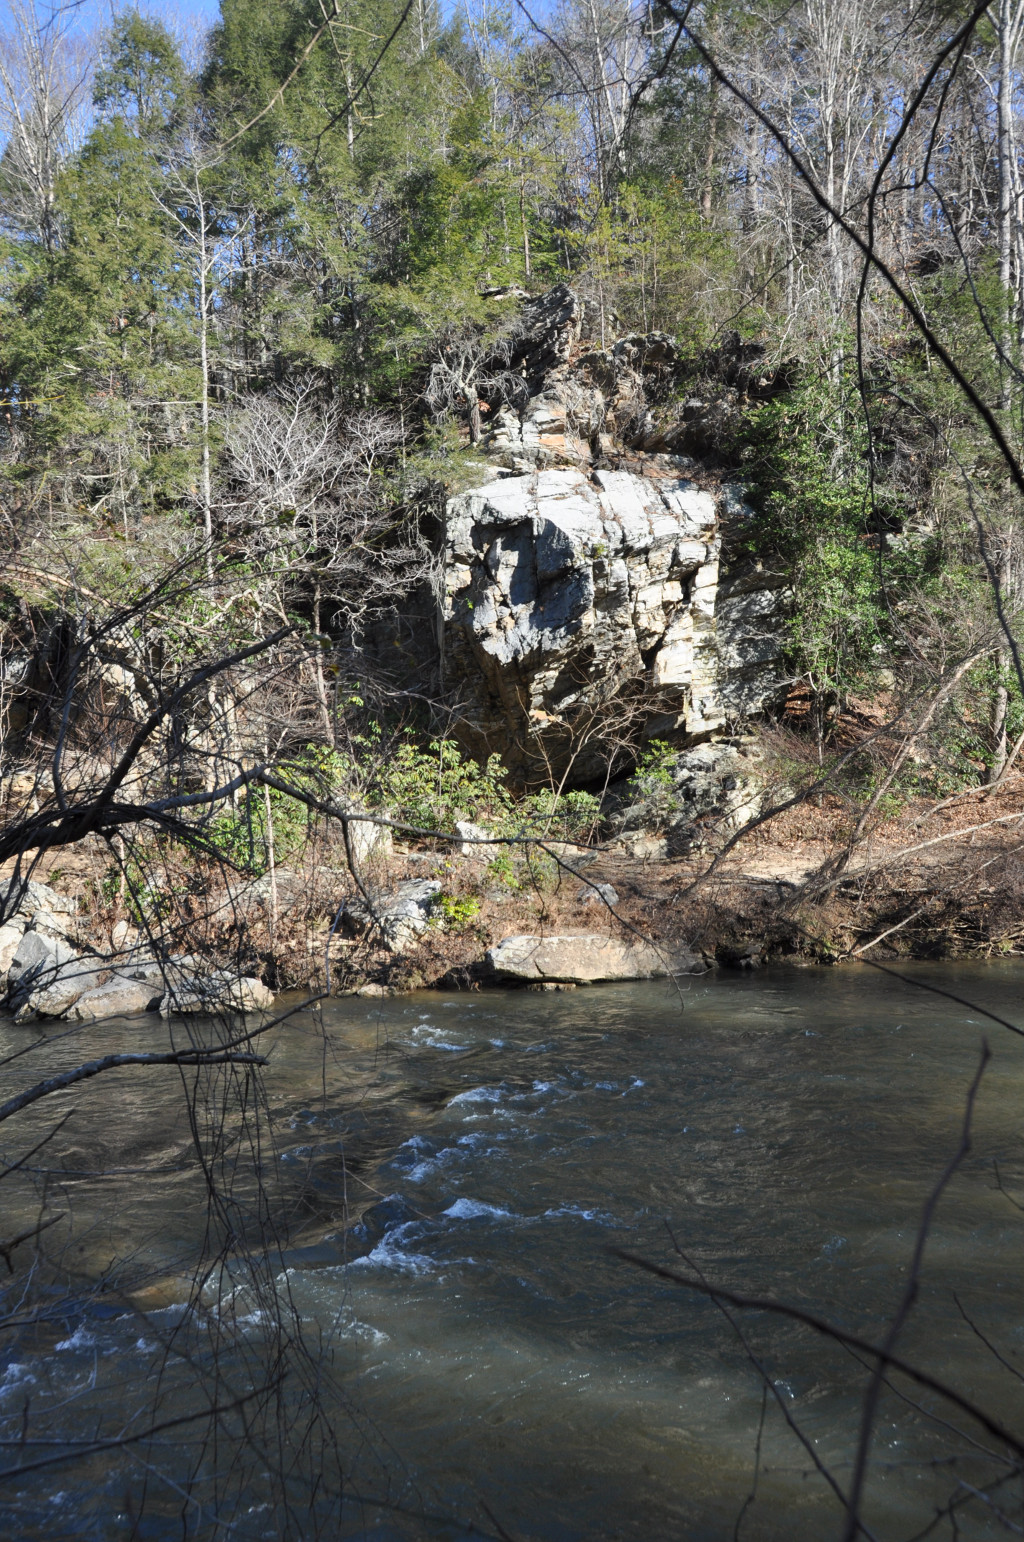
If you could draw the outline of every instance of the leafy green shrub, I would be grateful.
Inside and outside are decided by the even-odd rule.
[[[509,822],[517,827],[515,833],[536,834],[544,838],[586,842],[591,839],[600,816],[600,800],[594,795],[585,791],[575,790],[559,794],[548,788],[521,799],[516,806],[514,818]]]
[[[651,740],[639,756],[635,770],[626,783],[624,804],[627,808],[631,805],[643,807],[643,824],[654,826],[660,821],[666,821],[680,808],[680,801],[673,773],[679,752],[665,741]]]
[[[207,841],[224,860],[240,871],[257,876],[264,874],[269,866],[269,851],[266,790],[255,786],[240,798],[237,808],[224,810],[213,819],[203,832]],[[328,802],[352,777],[350,762],[335,751],[323,746],[309,746],[287,763],[277,768],[278,780],[293,784],[298,791]],[[276,863],[286,862],[304,847],[318,816],[300,799],[273,787],[268,793]]]
[[[409,733],[402,739],[395,753],[389,756],[366,789],[370,807],[387,807],[398,821],[423,828],[451,833],[457,820],[480,820],[491,823],[502,822],[513,804],[505,786],[507,772],[496,754],[482,764],[462,755],[454,740],[432,740],[423,749]]]
[[[481,905],[477,898],[470,896],[461,898],[442,894],[436,897],[433,908],[440,913],[445,925],[456,930],[462,930],[468,927],[480,913]]]
[[[521,884],[517,869],[512,857],[507,851],[503,851],[489,863],[486,870],[489,877],[496,882],[513,891],[521,889]]]
[[[186,885],[169,886],[161,869],[160,877],[154,876],[154,867],[143,863],[137,855],[129,854],[122,864],[113,861],[106,869],[99,889],[108,905],[119,899],[133,924],[140,927],[153,926],[165,919],[172,909],[176,897],[186,892]]]

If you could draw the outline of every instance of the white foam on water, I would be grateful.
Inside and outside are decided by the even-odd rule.
[[[464,1197],[457,1200],[442,1213],[447,1217],[466,1220],[484,1217],[496,1219],[522,1219],[504,1208],[469,1198]]]
[[[606,1211],[599,1209],[588,1209],[578,1205],[568,1204],[549,1209],[543,1212],[543,1218],[553,1218],[570,1217],[594,1222],[606,1226],[619,1226],[623,1224],[617,1217]]]
[[[422,1046],[425,1042],[426,1047],[442,1051],[453,1052],[463,1052],[472,1048],[473,1044],[456,1043],[445,1037],[445,1030],[425,1020],[411,1029],[412,1037]]]
[[[505,1087],[493,1087],[481,1086],[464,1091],[454,1096],[449,1103],[448,1107],[476,1103],[498,1103],[507,1095]]]
[[[425,1275],[435,1272],[435,1262],[426,1255],[406,1253],[391,1244],[386,1237],[369,1253],[350,1262],[346,1267],[350,1269],[379,1268],[419,1275]]]
[[[364,1268],[382,1268],[420,1275],[436,1272],[435,1261],[426,1255],[403,1251],[403,1243],[410,1243],[421,1235],[423,1227],[421,1222],[412,1221],[403,1223],[390,1229],[380,1240],[370,1252],[346,1265],[347,1269]]]
[[[69,1351],[87,1349],[94,1347],[96,1342],[95,1338],[86,1331],[84,1326],[80,1326],[70,1338],[60,1341],[54,1346],[56,1351]]]
[[[37,1378],[33,1373],[29,1365],[25,1363],[13,1362],[6,1367],[0,1381],[0,1396],[37,1383]]]

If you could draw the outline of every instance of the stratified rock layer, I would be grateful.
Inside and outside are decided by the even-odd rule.
[[[773,603],[766,588],[730,589],[723,628],[717,613],[721,536],[716,498],[685,477],[668,456],[650,474],[551,467],[497,481],[450,500],[446,536],[445,656],[447,681],[459,690],[464,706],[459,732],[477,754],[498,750],[518,775],[565,771],[577,782],[600,773],[608,744],[638,727],[695,744],[722,730],[731,711],[748,716],[777,690],[779,643],[764,624]]]

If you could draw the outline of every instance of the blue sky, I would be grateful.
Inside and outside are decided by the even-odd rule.
[[[219,11],[219,0],[140,0],[139,9],[146,13],[160,18],[171,24],[195,20],[207,26],[216,21]],[[109,0],[81,0],[76,8],[78,20],[76,24],[85,30],[107,26],[112,10],[124,7]],[[4,12],[8,9],[9,0],[0,0],[0,31],[3,27]],[[47,0],[37,0],[39,11],[44,12],[47,7]],[[53,9],[61,9],[60,0],[58,0]]]

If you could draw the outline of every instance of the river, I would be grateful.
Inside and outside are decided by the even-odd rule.
[[[174,1068],[116,1070],[35,1106],[2,1127],[7,1162],[23,1154],[73,1107],[68,1123],[5,1184],[5,1237],[39,1217],[40,1187],[62,1216],[34,1280],[20,1268],[8,1283],[0,1399],[4,1533],[20,1537],[501,1537],[540,1539],[827,1539],[841,1535],[842,1509],[816,1465],[848,1485],[866,1373],[856,1356],[787,1319],[743,1311],[732,1325],[716,1304],[621,1260],[617,1248],[741,1291],[798,1303],[871,1340],[880,1338],[901,1294],[924,1200],[956,1149],[983,1036],[994,1051],[975,1106],[972,1146],[943,1195],[927,1244],[919,1296],[898,1349],[1019,1431],[1024,1430],[1024,1213],[1024,1043],[974,1010],[919,988],[926,981],[1024,1023],[1024,970],[1008,964],[906,967],[910,984],[871,969],[775,970],[561,993],[424,993],[378,1002],[350,998],[300,1013],[268,1035],[264,1096],[241,1144],[234,1110],[211,1117],[215,1078],[192,1100],[199,1139],[232,1195],[213,1206],[190,1136],[182,1078]],[[1022,1524],[1022,1489],[994,1441],[930,1393],[903,1381],[880,1404],[865,1511],[877,1538],[1005,1536]],[[219,1401],[274,1362],[263,1280],[272,1280],[325,1370],[316,1388],[347,1484],[343,1506],[300,1460],[272,1497],[267,1452],[237,1414],[226,1419],[217,1451],[194,1451],[185,1425],[117,1450],[101,1442],[188,1413],[211,1370],[214,1338],[231,1314]],[[43,1035],[37,1049],[3,1065],[1,1094],[99,1053],[159,1047],[166,1029],[139,1021]],[[180,1281],[208,1257],[213,1304],[184,1347]],[[36,1034],[0,1022],[0,1049],[8,1058]],[[259,1264],[259,1227],[274,1231],[281,1245]],[[306,1394],[288,1392],[288,1420],[297,1428]],[[954,1498],[956,1520],[924,1528]],[[209,1467],[244,1475],[217,1488]],[[255,1200],[253,1164],[263,1173],[265,1200]]]

